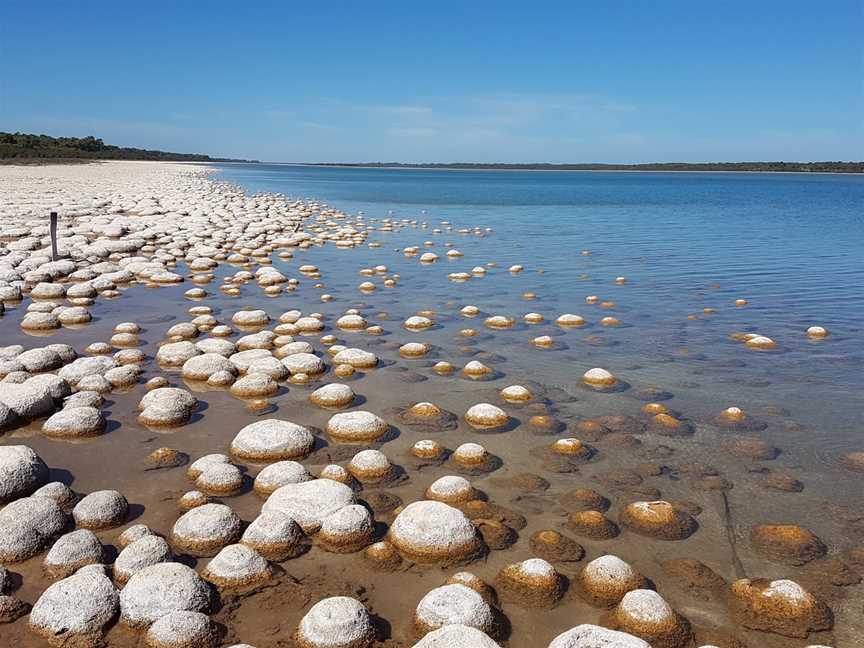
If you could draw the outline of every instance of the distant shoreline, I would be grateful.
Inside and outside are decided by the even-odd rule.
[[[668,163],[622,165],[588,164],[485,164],[461,163],[444,164],[372,163],[274,163],[294,166],[377,169],[436,170],[461,171],[573,171],[596,172],[643,172],[656,173],[679,172],[731,173],[846,174],[855,175],[864,173],[864,162],[823,162],[803,163],[755,162],[751,163]]]
[[[864,175],[864,171],[822,171],[764,170],[753,169],[747,170],[664,169],[577,169],[567,168],[561,169],[531,168],[507,168],[485,167],[471,168],[451,167],[413,166],[404,165],[400,166],[364,166],[352,164],[276,162],[259,162],[255,164],[302,167],[359,169],[374,170],[395,170],[418,171],[426,170],[455,172],[476,171],[515,172],[525,171],[536,172],[614,173],[642,173],[649,174],[672,173],[704,173],[727,174],[748,174],[769,173],[779,175],[846,175],[859,176]]]

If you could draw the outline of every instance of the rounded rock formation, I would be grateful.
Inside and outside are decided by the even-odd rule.
[[[72,408],[66,408],[59,411],[46,420],[42,427],[42,433],[46,436],[53,438],[82,438],[98,436],[104,432],[106,426],[106,422],[100,411],[93,407],[81,406]]]
[[[343,507],[323,520],[319,531],[315,536],[316,543],[324,549],[336,553],[350,553],[361,550],[370,543],[374,535],[374,519],[366,508],[358,504],[354,504]]]
[[[552,565],[540,558],[532,558],[503,568],[496,577],[496,588],[502,599],[511,601],[527,607],[536,608],[550,608],[555,606],[564,594],[565,586],[565,581]]]
[[[441,502],[429,501],[418,501],[406,506],[394,521],[389,530],[388,539],[405,558],[415,562],[452,564],[466,561],[483,553],[484,545],[476,529],[461,511]]]
[[[125,497],[117,491],[111,490],[104,490],[94,492],[86,496],[74,507],[72,514],[77,526],[86,529],[106,529],[121,525],[126,521],[129,510],[128,503]]]
[[[353,401],[355,397],[354,391],[348,385],[337,383],[332,383],[323,386],[317,389],[309,396],[309,400],[314,404],[320,407],[337,409],[349,406]]]
[[[530,546],[533,553],[543,559],[552,562],[575,562],[581,560],[585,552],[582,546],[570,538],[554,530],[541,530],[532,535],[530,539]]]
[[[377,450],[368,449],[357,453],[352,458],[347,467],[348,472],[361,483],[375,484],[388,480],[394,476],[394,468],[386,456],[381,452]]]
[[[83,645],[99,643],[104,630],[116,616],[119,602],[118,594],[110,580],[101,572],[84,570],[51,585],[44,591],[34,605],[30,613],[29,624],[32,630],[52,643],[54,639],[60,638],[64,642],[72,643],[78,641]]]
[[[238,458],[255,461],[266,462],[278,461],[305,457],[310,453],[314,445],[314,437],[307,428],[288,421],[273,419],[267,419],[249,424],[240,430],[231,443],[231,453]]]
[[[597,389],[609,388],[617,384],[618,380],[612,373],[605,369],[601,368],[591,368],[583,374],[582,381],[587,386]]]
[[[424,635],[441,627],[454,625],[465,626],[490,634],[496,630],[495,614],[490,606],[478,592],[461,584],[448,584],[431,590],[423,597],[416,608],[414,618],[415,627],[419,634]]]
[[[43,567],[48,575],[54,579],[65,578],[69,576],[85,565],[99,564],[103,562],[104,556],[104,550],[100,541],[92,531],[85,529],[80,529],[61,536],[50,549],[43,562]]]
[[[358,600],[348,597],[338,596],[323,599],[312,606],[302,619],[296,633],[296,640],[301,648],[367,648],[372,645],[375,637],[375,631],[367,610]]]
[[[581,624],[559,635],[549,644],[548,648],[652,648],[648,643],[630,634],[589,624]]]
[[[32,493],[38,488],[47,482],[49,473],[48,468],[36,452],[27,446],[21,445],[0,446],[0,504],[5,503]]]
[[[629,530],[644,536],[665,540],[679,540],[687,538],[694,533],[698,526],[694,518],[688,513],[677,509],[669,502],[661,501],[642,501],[629,504],[622,510],[619,519],[620,523]]]
[[[202,578],[217,586],[221,590],[247,590],[258,586],[269,580],[272,576],[272,571],[266,559],[247,544],[232,544],[221,549],[217,555],[208,562],[201,574]]]
[[[574,582],[577,593],[592,605],[603,607],[610,607],[616,605],[624,596],[627,592],[644,588],[647,584],[647,580],[630,565],[616,556],[612,555],[604,555],[587,563]]]
[[[300,555],[305,549],[303,542],[305,536],[299,525],[289,516],[278,511],[264,511],[245,530],[241,539],[240,543],[250,547],[263,557],[269,560],[278,562]]]
[[[205,495],[230,496],[238,493],[243,489],[244,479],[241,470],[235,465],[228,463],[215,463],[204,468],[195,480],[195,487]]]
[[[172,611],[160,618],[149,627],[145,636],[147,648],[212,648],[218,644],[218,633],[207,615],[199,612],[189,611]]]
[[[262,470],[256,477],[254,481],[254,490],[261,496],[266,498],[283,485],[304,482],[313,479],[312,475],[308,472],[304,466],[294,461],[286,460],[271,464]]]
[[[144,535],[126,546],[118,555],[113,566],[113,574],[118,583],[124,584],[135,574],[144,569],[163,562],[170,562],[173,557],[170,547],[164,538],[154,535]]]
[[[750,541],[757,553],[773,561],[799,566],[825,555],[827,550],[823,542],[808,529],[795,525],[759,525],[752,529],[750,535]]]
[[[388,432],[389,426],[385,421],[373,413],[365,411],[355,411],[351,412],[338,413],[331,417],[326,426],[327,433],[335,441],[346,443],[366,443],[378,440]]]
[[[463,477],[450,475],[439,478],[426,489],[425,496],[427,500],[433,500],[450,504],[456,504],[466,502],[475,498],[476,492],[469,481]]]
[[[282,486],[270,495],[262,507],[262,512],[275,511],[284,513],[296,521],[306,533],[316,533],[320,528],[323,520],[342,508],[356,503],[355,493],[350,487],[330,479],[316,479],[310,481]]]
[[[466,422],[472,427],[478,430],[494,430],[505,426],[509,421],[509,417],[503,410],[496,406],[488,403],[480,403],[474,405],[466,411],[465,418]]]
[[[682,648],[690,645],[693,637],[689,622],[671,608],[661,595],[652,590],[638,589],[627,592],[610,615],[610,622],[614,627],[646,640],[654,648]]]
[[[171,535],[172,542],[177,549],[190,555],[198,557],[203,557],[215,555],[221,549],[239,539],[241,532],[241,520],[231,508],[225,505],[211,503],[197,507],[183,514],[174,524]]]
[[[133,628],[146,628],[167,614],[177,611],[207,612],[210,608],[212,599],[211,587],[191,568],[177,562],[163,562],[144,568],[133,575],[120,593],[120,605],[121,621]]]
[[[829,608],[797,583],[791,580],[745,579],[733,582],[730,591],[730,606],[734,620],[748,628],[778,634],[789,637],[805,638],[810,632],[832,629],[833,625],[833,616]]]

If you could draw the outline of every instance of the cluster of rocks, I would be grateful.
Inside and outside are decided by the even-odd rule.
[[[122,532],[113,562],[98,533],[127,523],[130,504],[115,490],[99,490],[81,498],[59,482],[49,482],[48,466],[28,446],[0,445],[0,563],[22,562],[43,553],[42,568],[52,581],[31,610],[30,627],[48,640],[98,645],[106,629],[118,621],[143,634],[148,647],[216,646],[220,636],[210,617],[216,595],[254,590],[275,578],[274,563],[296,558],[311,549],[359,555],[382,571],[401,569],[406,563],[447,567],[473,562],[516,541],[511,522],[467,477],[480,477],[500,466],[500,460],[475,441],[466,441],[451,451],[432,438],[416,442],[405,455],[417,467],[447,465],[449,473],[427,483],[422,499],[406,504],[375,489],[398,481],[402,471],[377,446],[393,437],[391,423],[365,408],[331,412],[324,430],[343,465],[327,464],[315,477],[302,463],[323,443],[308,426],[280,418],[264,418],[239,429],[226,451],[195,460],[186,471],[195,488],[178,499],[181,513],[165,539],[141,523]],[[163,428],[185,425],[199,407],[192,390],[223,389],[253,405],[281,392],[283,382],[302,385],[332,373],[342,380],[308,390],[310,403],[324,410],[345,410],[361,400],[347,382],[382,363],[377,353],[343,343],[328,332],[328,319],[322,313],[290,310],[276,316],[261,308],[242,308],[221,319],[203,302],[206,288],[228,264],[237,270],[223,278],[219,290],[230,298],[241,295],[247,284],[271,297],[296,290],[301,281],[272,266],[271,254],[291,260],[296,249],[331,243],[342,249],[366,244],[370,231],[391,232],[416,221],[351,217],[317,202],[294,201],[278,195],[248,196],[235,187],[209,179],[210,170],[191,166],[105,165],[97,187],[86,169],[63,168],[65,181],[33,199],[32,187],[40,182],[21,169],[9,172],[14,178],[8,198],[0,203],[0,311],[29,299],[20,327],[33,337],[92,321],[90,309],[101,299],[114,299],[134,283],[154,288],[190,282],[188,318],[165,329],[154,362],[167,372],[178,372],[191,389],[178,388],[159,375],[147,383],[137,420],[145,426]],[[586,551],[572,538],[551,529],[530,536],[532,557],[503,567],[491,585],[462,571],[419,599],[413,621],[415,648],[494,648],[506,635],[503,605],[545,610],[562,604],[566,591],[603,610],[602,626],[578,625],[555,638],[548,648],[682,648],[694,645],[696,634],[686,617],[673,608],[649,580],[617,555],[603,555],[577,568]],[[107,424],[100,410],[104,394],[136,385],[146,360],[135,321],[118,323],[107,342],[92,342],[80,356],[69,344],[0,347],[0,432],[42,420],[41,433],[51,438],[84,438],[104,433]],[[582,539],[609,540],[626,531],[651,540],[683,541],[699,530],[698,516],[686,503],[663,500],[648,487],[609,514],[608,499],[589,489],[576,489],[562,505],[570,511],[564,526]],[[722,586],[732,616],[742,627],[791,637],[832,629],[833,614],[819,596],[790,579],[742,579]],[[674,437],[694,434],[694,424],[658,401],[643,406],[639,417],[605,417],[570,428],[575,435],[548,441],[535,454],[551,472],[576,473],[598,451],[587,443],[613,440],[624,447],[638,447],[641,433]],[[376,621],[361,601],[349,597],[326,598],[309,607],[292,639],[305,648],[368,648],[379,638]],[[513,417],[524,410],[528,428],[544,435],[565,429],[534,383],[491,390],[460,416],[470,434],[507,432],[521,422]],[[826,545],[806,528],[788,524],[760,525],[750,530],[752,549],[769,560],[798,567],[825,556]],[[767,462],[780,451],[759,437],[739,436],[764,430],[766,424],[737,407],[728,407],[706,423],[727,432],[723,447],[732,458]],[[384,343],[406,360],[440,375],[494,381],[502,376],[492,357],[455,364],[433,360],[438,348],[426,342]],[[484,327],[461,329],[460,339],[473,342],[543,323],[548,319],[535,311],[518,318],[504,314],[486,314],[472,304],[459,313],[467,319],[480,317]],[[386,414],[422,434],[457,429],[461,418],[426,400]],[[332,322],[332,334],[379,336],[386,332],[360,307],[347,309]],[[589,398],[630,388],[620,377],[600,366],[575,376]],[[557,329],[530,339],[538,350],[563,347],[559,336],[588,326],[588,320],[570,312],[551,317]],[[248,525],[221,498],[241,494],[252,480],[262,508]],[[383,265],[360,270],[362,295],[396,286],[401,277]],[[29,606],[15,596],[0,566],[0,623],[21,618]],[[63,212],[60,231],[61,260],[51,261],[44,212],[54,208]],[[447,319],[421,310],[401,321],[401,328],[421,336]],[[410,260],[429,269],[444,259],[433,251],[411,246],[400,250]],[[751,350],[778,349],[776,341],[754,333],[734,337]],[[728,488],[721,476],[706,469],[693,478],[708,491]],[[495,264],[447,274],[448,280],[482,279]],[[296,267],[303,280],[320,281],[323,270],[309,263]],[[844,457],[844,467],[859,471],[864,462],[855,452]],[[616,486],[639,486],[639,473],[621,475]],[[374,516],[384,505],[393,513],[388,529]],[[263,464],[253,479],[239,463]],[[809,338],[825,339],[822,326],[807,329]],[[617,317],[597,319],[600,326],[619,327]],[[526,490],[542,489],[544,480],[525,480]],[[593,295],[585,299],[601,308],[615,307]],[[198,558],[197,571],[178,561]],[[450,248],[445,257],[459,260],[463,253]],[[558,568],[569,562],[569,579]],[[134,166],[138,176],[130,181],[128,172]]]

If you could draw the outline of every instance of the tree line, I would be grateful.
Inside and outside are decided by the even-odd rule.
[[[246,161],[227,158],[216,158],[202,154],[187,154],[117,146],[105,144],[102,139],[91,136],[81,138],[71,137],[53,137],[49,135],[0,132],[0,159],[12,160],[45,159],[85,159],[130,160],[187,161],[212,162],[229,161]]]

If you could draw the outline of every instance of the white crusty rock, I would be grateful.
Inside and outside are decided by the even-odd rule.
[[[297,642],[304,648],[366,648],[372,644],[375,634],[368,612],[361,602],[349,597],[339,596],[323,599],[311,607],[301,621],[297,631]]]
[[[199,577],[194,570],[182,564],[174,562],[163,562],[145,568],[134,574],[120,593],[121,620],[133,628],[142,628],[147,627],[167,614],[176,611],[208,612],[211,604],[212,592],[209,585]]]
[[[235,353],[236,349],[235,344],[229,340],[211,337],[198,341],[195,346],[203,354],[216,354],[228,358]]]
[[[271,351],[264,349],[251,349],[244,351],[240,351],[229,356],[229,361],[242,373],[246,373],[253,362],[265,358],[272,357]]]
[[[193,462],[187,469],[187,476],[191,479],[196,479],[209,466],[216,464],[226,464],[230,463],[230,457],[224,454],[216,453],[202,456]]]
[[[0,562],[19,562],[34,556],[44,549],[53,537],[59,535],[67,524],[67,518],[60,506],[53,500],[45,497],[30,496],[18,499],[6,505],[0,512]]]
[[[218,642],[218,633],[207,615],[199,612],[187,611],[173,611],[160,618],[150,626],[145,636],[146,643],[149,648],[213,648]]]
[[[106,425],[106,421],[99,410],[93,407],[81,406],[72,408],[65,408],[57,412],[47,419],[42,427],[42,433],[46,436],[54,438],[83,438],[97,436],[104,432]]]
[[[25,370],[31,373],[38,373],[55,370],[62,366],[63,362],[59,354],[55,351],[46,347],[41,347],[28,350],[15,357],[17,361],[22,364]]]
[[[259,461],[277,461],[304,457],[310,453],[314,445],[314,438],[310,431],[304,427],[288,421],[273,419],[267,419],[249,424],[240,430],[231,443],[231,453],[238,458]]]
[[[27,421],[51,414],[54,410],[55,406],[54,400],[48,387],[38,383],[30,383],[29,379],[21,383],[8,382],[10,375],[0,383],[0,402],[4,405],[19,418]]]
[[[426,635],[411,648],[500,648],[500,646],[485,633],[472,627],[455,624],[457,625],[447,625]],[[601,646],[597,648],[616,648],[613,646]]]
[[[60,637],[65,641],[81,640],[81,645],[97,644],[106,626],[115,618],[118,608],[119,597],[111,581],[104,574],[96,570],[85,569],[49,586],[35,603],[30,613],[29,624],[35,633],[49,640]]]
[[[121,584],[127,582],[133,575],[146,568],[162,562],[168,562],[172,560],[172,552],[166,540],[160,536],[152,535],[143,535],[126,546],[118,555],[113,567],[115,579]]]
[[[122,366],[110,369],[104,374],[104,378],[115,388],[120,388],[129,387],[136,384],[142,371],[138,365],[133,363],[129,363]]]
[[[321,407],[328,408],[339,408],[348,406],[354,400],[355,396],[354,392],[350,386],[338,383],[332,383],[323,386],[315,390],[309,397],[311,402]]]
[[[337,353],[333,358],[334,364],[347,364],[359,369],[372,368],[378,364],[378,357],[372,353],[361,349],[353,348],[345,348]]]
[[[303,541],[305,536],[301,528],[290,516],[278,511],[264,511],[250,524],[244,532],[240,542],[254,549],[266,559],[278,562],[299,555],[304,550]]]
[[[240,537],[242,525],[241,520],[231,508],[223,504],[210,503],[195,508],[183,514],[174,524],[171,535],[174,546],[184,552],[194,556],[213,556],[223,547],[234,542]]]
[[[118,545],[121,549],[144,537],[156,535],[146,524],[135,524],[123,531],[118,538]]]
[[[309,375],[316,375],[324,372],[326,367],[323,361],[318,357],[311,353],[295,353],[282,358],[281,362],[288,370],[292,375],[302,373]]]
[[[265,326],[269,323],[270,319],[265,310],[243,310],[235,313],[232,317],[232,323],[238,326],[247,327]]]
[[[368,509],[358,504],[354,504],[343,507],[323,520],[321,527],[315,538],[324,549],[330,551],[338,553],[350,553],[361,549],[370,543],[374,535],[374,520]]]
[[[208,379],[215,373],[221,371],[226,371],[236,376],[237,370],[234,364],[223,355],[215,353],[204,353],[188,359],[183,365],[181,371],[183,377],[189,380],[194,380],[203,381]]]
[[[197,399],[190,393],[183,389],[168,387],[161,387],[148,392],[141,400],[139,404],[139,422],[149,426],[172,426],[181,425],[188,421],[197,404]]]
[[[113,358],[105,356],[92,356],[79,358],[61,368],[57,375],[65,380],[74,387],[86,376],[97,375],[102,375],[110,369],[118,365]]]
[[[249,366],[247,370],[249,374],[263,374],[268,376],[274,381],[281,381],[286,379],[291,374],[288,370],[278,358],[271,356],[255,359]]]
[[[100,490],[92,493],[84,497],[74,508],[72,514],[77,526],[86,529],[104,529],[118,526],[124,523],[128,515],[128,502],[122,494],[114,490]]]
[[[48,468],[36,452],[27,446],[21,445],[0,446],[0,504],[28,495],[47,482],[49,473]]]
[[[342,508],[357,503],[354,491],[348,486],[329,479],[316,479],[310,481],[284,485],[270,495],[262,507],[262,512],[273,511],[282,512],[295,520],[306,533],[313,533],[319,530],[324,519]]]
[[[251,366],[249,372],[234,382],[230,388],[230,393],[239,398],[261,398],[273,395],[277,393],[279,389],[277,382],[267,374],[263,373],[252,373]]]
[[[476,529],[461,511],[441,502],[425,500],[411,503],[402,510],[391,525],[388,536],[391,543],[408,559],[416,562],[433,563],[458,562],[472,557],[482,551],[483,543]]]
[[[415,611],[415,623],[419,631],[424,634],[447,625],[462,625],[474,628],[487,633],[493,629],[495,621],[492,609],[478,592],[462,584],[450,584],[433,589],[422,598]]]
[[[36,388],[47,389],[52,398],[56,401],[60,401],[69,396],[72,392],[70,385],[65,380],[54,374],[48,373],[30,377],[25,383]]]
[[[618,631],[610,630],[599,626],[588,624],[581,624],[559,635],[549,644],[548,648],[652,648],[648,643],[630,634]]]
[[[156,357],[156,361],[161,365],[167,367],[181,367],[190,359],[201,353],[193,343],[189,341],[180,341],[162,345],[157,352]]]
[[[265,497],[268,496],[277,489],[287,484],[299,483],[311,480],[312,476],[303,465],[295,461],[285,460],[271,464],[264,468],[256,477],[254,481],[254,488],[257,493]]]
[[[228,496],[237,494],[242,488],[244,483],[243,472],[236,466],[229,463],[214,463],[205,467],[195,480],[195,487],[207,495],[217,495]]]
[[[71,513],[73,508],[78,501],[78,496],[71,488],[60,482],[49,482],[35,491],[32,495],[50,499],[56,503],[66,513]]]
[[[43,562],[44,570],[53,578],[63,578],[67,577],[86,565],[103,563],[104,549],[98,538],[92,531],[85,529],[80,529],[59,537],[48,553]]]
[[[70,395],[63,400],[63,408],[87,407],[98,408],[104,403],[104,398],[100,393],[93,391],[79,391]]]
[[[243,589],[257,586],[269,580],[272,575],[272,571],[266,559],[247,544],[233,544],[225,547],[212,559],[208,562],[201,575],[205,579],[221,589]]]
[[[383,419],[371,412],[365,411],[354,411],[350,412],[341,412],[333,415],[328,422],[326,428],[328,435],[336,441],[348,443],[361,443],[374,441],[382,437],[388,432],[389,426]]]

